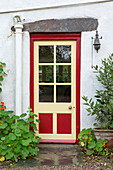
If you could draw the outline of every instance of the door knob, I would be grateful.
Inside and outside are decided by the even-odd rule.
[[[68,109],[71,110],[72,108],[72,106],[69,106]]]

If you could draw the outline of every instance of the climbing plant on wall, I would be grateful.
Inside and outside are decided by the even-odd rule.
[[[2,62],[0,62],[0,94],[2,91],[2,81],[4,80],[4,76],[7,75],[5,71],[4,70],[4,66],[5,68],[6,64]]]

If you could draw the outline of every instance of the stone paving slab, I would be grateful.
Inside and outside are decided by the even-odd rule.
[[[81,157],[82,155],[82,151],[81,153],[80,147],[74,144],[40,144],[39,147],[40,151],[39,151],[37,156],[37,160],[32,160],[28,159],[26,160],[22,160],[19,162],[18,162],[16,167],[27,167],[44,166],[61,166],[72,165],[76,165],[77,162],[82,163]]]

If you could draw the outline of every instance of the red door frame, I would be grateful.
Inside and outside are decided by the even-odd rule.
[[[73,33],[69,34],[65,33],[61,34],[57,33],[53,34],[53,33],[44,34],[40,33],[42,34],[31,34],[30,37],[30,109],[31,107],[34,112],[34,41],[51,40],[76,40],[76,139],[78,138],[78,134],[80,133],[80,75],[81,59],[81,34],[79,33]],[[78,141],[76,140],[77,145],[78,143]]]

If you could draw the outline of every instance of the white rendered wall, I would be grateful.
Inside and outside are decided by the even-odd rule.
[[[18,12],[23,20],[24,18],[26,23],[46,19],[52,19],[73,18],[90,17],[97,18],[99,23],[98,29],[99,35],[103,37],[101,41],[101,48],[97,54],[95,50],[93,54],[94,56],[94,64],[100,64],[102,58],[106,57],[113,52],[113,2],[109,2],[107,3],[77,6],[65,7],[59,7],[47,9],[40,9],[32,11]],[[15,65],[16,61],[15,56],[15,35],[10,36],[11,34],[11,28],[14,24],[13,21],[13,17],[18,13],[8,13],[0,14],[0,54],[0,60],[7,63],[6,70],[10,70],[7,77],[5,79],[3,84],[2,101],[4,101],[8,109],[15,110]],[[94,31],[89,32],[83,32],[81,39],[81,96],[86,95],[92,98],[94,94],[99,85],[95,79],[95,75],[91,68],[91,58],[92,54],[91,50],[92,46],[91,41],[91,37],[96,35]],[[36,0],[32,1],[24,0],[26,1],[20,0],[21,1],[14,0],[16,1],[10,0],[4,0],[0,5],[0,11],[7,11],[27,8],[51,6],[56,5],[69,4],[83,2],[87,2],[87,0],[81,0],[83,1],[75,0],[66,0],[61,2],[60,0],[52,1],[54,0],[43,1],[45,0]],[[23,86],[22,84],[23,96],[22,103],[23,111],[24,113],[29,105],[29,79],[30,69],[29,64],[30,52],[29,35],[26,31],[23,35],[23,53],[22,78]],[[84,106],[82,104],[82,99],[81,102],[81,129],[87,127],[92,127],[92,123],[94,120],[94,118],[88,116]],[[90,2],[94,1],[92,0]]]

